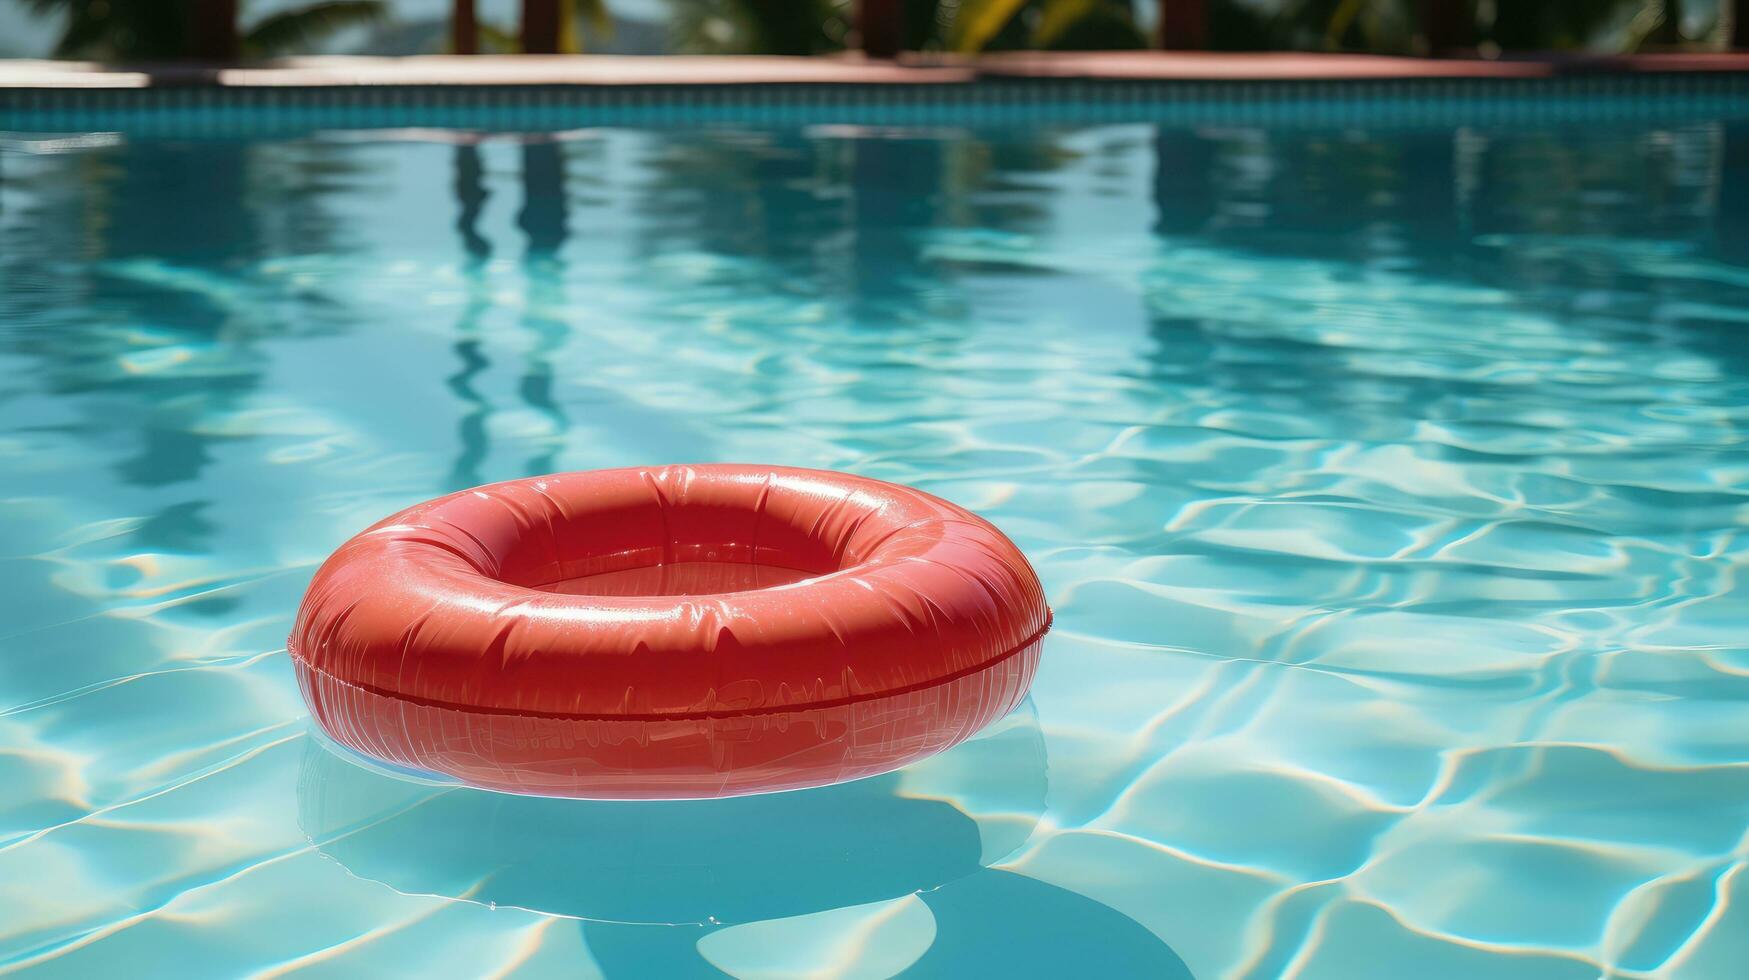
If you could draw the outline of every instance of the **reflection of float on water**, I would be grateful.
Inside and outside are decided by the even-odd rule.
[[[379,771],[314,740],[306,753],[299,788],[299,825],[317,847],[354,874],[408,893],[437,895],[611,922],[722,924],[785,917],[900,897],[972,875],[1020,847],[1036,826],[1045,804],[1046,766],[1042,735],[1030,703],[958,746],[899,772],[795,793],[690,801],[593,801],[516,795],[411,780]]]
[[[886,773],[957,745],[1012,710],[1025,696],[1037,666],[1043,641],[1035,641],[1004,659],[939,683],[883,697],[798,710],[642,719],[572,718],[459,709],[390,696],[345,683],[295,660],[299,681],[316,721],[333,739],[350,748],[395,765],[450,777],[477,787],[519,793],[597,799],[711,798],[814,787]]]

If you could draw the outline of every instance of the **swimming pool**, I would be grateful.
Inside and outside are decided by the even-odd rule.
[[[531,127],[530,133],[273,127],[258,136],[146,131],[10,134],[0,146],[0,965],[84,977],[152,968],[185,974],[714,975],[1493,977],[1728,976],[1749,956],[1749,585],[1749,312],[1749,125],[1724,116],[1371,124],[1334,111],[1295,118],[1103,123],[820,119]],[[678,460],[753,460],[839,469],[912,484],[979,510],[1028,551],[1057,612],[1030,702],[980,738],[900,773],[832,788],[717,802],[608,804],[509,797],[423,781],[348,758],[313,735],[283,645],[299,594],[320,559],[374,518],[450,489],[542,472]]]

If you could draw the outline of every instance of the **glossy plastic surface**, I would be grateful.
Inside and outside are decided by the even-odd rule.
[[[314,716],[332,738],[355,750],[402,767],[442,774],[481,788],[535,795],[614,799],[714,798],[821,786],[886,773],[955,746],[1013,709],[1025,696],[1037,666],[1041,645],[1037,640],[1015,654],[973,673],[909,692],[824,707],[687,719],[575,719],[442,708],[374,693],[298,664],[299,681]]]
[[[1019,550],[991,525],[963,509],[914,489],[838,473],[741,465],[704,465],[562,474],[463,491],[395,514],[346,543],[317,571],[288,641],[303,690],[319,723],[338,741],[372,755],[493,788],[557,795],[624,797],[714,796],[815,785],[886,771],[955,744],[1012,708],[1026,695],[1049,616],[1038,580]]]

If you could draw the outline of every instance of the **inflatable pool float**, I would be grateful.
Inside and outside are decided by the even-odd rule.
[[[717,797],[826,784],[886,772],[956,744],[1018,705],[1031,682],[1050,617],[1037,577],[1018,549],[993,526],[968,511],[912,488],[831,472],[739,465],[702,465],[573,473],[507,482],[452,494],[390,516],[347,542],[319,568],[307,591],[287,646],[316,723],[335,741],[375,758],[492,789],[591,798]]]

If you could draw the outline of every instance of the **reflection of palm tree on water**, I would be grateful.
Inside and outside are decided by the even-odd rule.
[[[459,489],[483,483],[478,470],[489,448],[485,426],[491,407],[475,387],[475,379],[491,365],[481,350],[478,334],[480,319],[491,306],[482,269],[491,256],[491,245],[477,230],[477,222],[488,195],[483,182],[483,168],[478,147],[470,142],[456,145],[454,155],[455,176],[453,186],[460,211],[455,224],[467,257],[462,266],[468,296],[456,329],[460,336],[453,347],[463,367],[445,381],[457,398],[470,407],[458,424],[458,438],[461,448],[451,472],[450,487]]]
[[[250,171],[249,147],[225,141],[202,149],[198,179],[189,152],[176,147],[130,146],[108,203],[103,248],[105,258],[117,263],[146,263],[125,277],[100,274],[92,298],[97,305],[128,311],[160,326],[171,341],[157,351],[143,351],[168,363],[194,350],[225,362],[192,378],[177,370],[145,371],[129,376],[127,387],[146,404],[122,415],[138,424],[137,454],[117,463],[117,472],[127,484],[157,486],[196,480],[210,460],[217,437],[202,429],[198,420],[232,411],[259,385],[259,370],[249,342],[256,326],[242,316],[211,267],[234,256],[257,258],[261,231],[255,210],[247,206]],[[179,215],[179,233],[172,242],[164,240],[162,220],[167,214]]]
[[[526,462],[525,474],[554,472],[569,420],[553,395],[553,360],[570,334],[561,316],[564,302],[564,266],[559,254],[568,235],[563,146],[553,141],[526,142],[521,148],[523,200],[516,221],[528,240],[522,267],[529,286],[521,322],[535,337],[517,385],[519,399],[546,419],[552,428],[542,436],[543,447]],[[487,425],[494,409],[477,384],[492,365],[479,336],[480,321],[491,308],[484,268],[494,249],[477,227],[488,196],[480,150],[475,144],[462,144],[455,149],[453,186],[459,210],[455,226],[466,258],[464,270],[469,297],[456,326],[460,336],[453,346],[462,368],[446,380],[451,391],[468,407],[457,428],[461,448],[449,475],[452,488],[474,486],[486,481],[480,470],[491,449]]]
[[[1730,123],[1723,126],[1723,143],[1716,211],[1718,246],[1722,257],[1736,264],[1749,266],[1749,123]]]
[[[1713,206],[1713,248],[1720,260],[1749,270],[1749,122],[1731,122],[1721,126],[1715,202]],[[1689,343],[1725,364],[1749,365],[1749,343],[1744,340],[1743,322],[1709,316],[1690,317],[1695,329],[1689,333]],[[1717,305],[1729,308],[1732,304],[1725,302]]]
[[[568,420],[553,398],[553,359],[570,333],[561,317],[564,301],[564,264],[559,255],[568,233],[562,145],[552,141],[525,142],[522,147],[524,205],[518,215],[518,225],[529,238],[524,267],[529,283],[522,324],[532,332],[535,342],[528,355],[518,389],[523,402],[541,413],[552,427],[543,437],[547,447],[531,458],[525,469],[530,473],[554,472]]]
[[[42,294],[54,298],[38,315],[60,317],[53,307],[84,312],[60,331],[23,331],[13,345],[44,365],[37,377],[57,395],[74,396],[93,413],[89,437],[110,446],[124,430],[131,453],[113,463],[123,481],[134,486],[159,487],[199,480],[218,442],[235,437],[202,423],[240,410],[260,385],[262,365],[256,342],[290,333],[301,318],[287,318],[260,302],[254,262],[269,255],[325,250],[338,226],[322,205],[327,182],[308,180],[310,173],[345,166],[319,150],[306,157],[273,156],[243,142],[208,141],[197,144],[133,143],[72,159],[72,167],[89,169],[77,187],[49,193],[43,206],[58,207],[62,196],[77,213],[60,220],[37,220],[37,228],[82,228],[71,247],[88,260],[75,267],[41,266],[39,249],[22,250],[9,272],[51,284]],[[282,224],[265,219],[261,203],[269,198],[299,220]],[[9,308],[38,292],[8,295]]]

